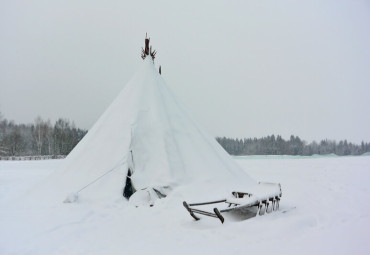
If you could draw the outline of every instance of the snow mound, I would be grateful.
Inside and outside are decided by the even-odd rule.
[[[63,202],[66,203],[73,203],[77,201],[78,199],[78,193],[73,192],[69,194]]]

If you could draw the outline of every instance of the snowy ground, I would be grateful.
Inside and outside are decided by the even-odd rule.
[[[53,172],[54,168],[60,164],[62,160],[31,161],[13,162],[0,161],[0,254],[165,254],[267,254],[273,252],[277,254],[370,254],[370,184],[370,156],[352,157],[265,157],[237,157],[237,162],[255,179],[260,181],[281,182],[283,190],[280,212],[276,212],[260,217],[243,220],[243,215],[228,215],[223,226],[216,218],[204,218],[196,223],[183,208],[182,201],[187,199],[178,194],[162,200],[156,206],[149,208],[135,208],[128,206],[124,200],[105,204],[77,203],[48,206],[42,203],[42,197],[28,197],[27,191]],[[32,200],[31,206],[27,206],[21,201]]]

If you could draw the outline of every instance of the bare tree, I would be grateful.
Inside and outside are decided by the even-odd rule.
[[[18,126],[15,126],[10,133],[10,134],[5,137],[5,142],[8,146],[7,145],[10,155],[15,156],[15,155],[19,155],[21,154],[22,144],[24,139],[23,138],[21,135],[20,130]]]
[[[35,119],[34,124],[31,128],[32,128],[32,135],[34,143],[36,146],[38,155],[43,155],[45,154],[50,155],[51,150],[52,146],[52,127],[50,121],[51,120],[45,121],[39,116]]]
[[[42,127],[43,121],[41,117],[39,115],[37,118],[36,116],[34,128],[32,133],[36,144],[37,148],[38,155],[41,155],[41,151],[43,142],[43,138],[44,138],[42,131]]]

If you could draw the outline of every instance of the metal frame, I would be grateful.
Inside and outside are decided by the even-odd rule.
[[[223,224],[225,220],[221,213],[229,212],[235,210],[249,208],[256,206],[257,210],[256,216],[265,214],[270,213],[274,211],[279,210],[279,206],[282,194],[281,190],[281,186],[279,183],[280,193],[277,195],[271,196],[261,200],[258,200],[252,203],[246,204],[238,204],[229,202],[225,199],[207,202],[197,203],[193,203],[189,204],[185,201],[182,203],[192,217],[197,221],[201,219],[195,214],[199,214],[211,217],[218,218]],[[191,206],[198,206],[214,204],[218,204],[219,203],[228,203],[228,208],[220,210],[215,207],[212,212],[196,209]],[[231,194],[236,198],[242,198],[245,196],[251,197],[253,194],[242,192],[237,192],[235,191]],[[271,203],[271,208],[269,211],[270,201]],[[264,184],[263,182],[259,184]]]

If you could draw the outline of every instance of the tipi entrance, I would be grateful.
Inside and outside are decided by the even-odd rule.
[[[129,168],[127,173],[125,185],[123,192],[123,196],[128,199],[134,194],[136,190],[135,189],[132,184],[131,177],[132,173],[130,168]]]

